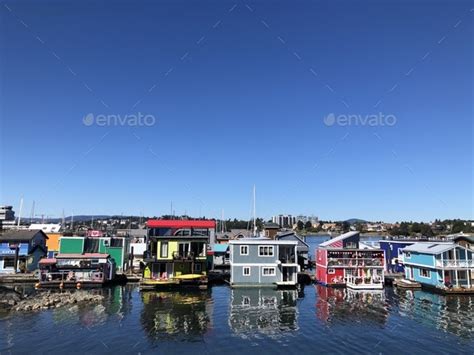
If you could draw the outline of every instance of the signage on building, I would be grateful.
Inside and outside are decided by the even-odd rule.
[[[10,255],[14,256],[16,251],[16,247],[18,246],[19,251],[19,255],[27,255],[28,253],[28,244],[26,243],[0,243],[0,255]]]

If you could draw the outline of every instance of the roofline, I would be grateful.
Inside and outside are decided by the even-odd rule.
[[[290,241],[274,240],[270,239],[266,240],[259,240],[237,239],[235,240],[231,240],[230,239],[229,244],[271,244],[292,245],[298,245],[298,241]]]

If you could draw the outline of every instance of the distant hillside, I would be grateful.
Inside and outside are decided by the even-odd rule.
[[[368,223],[368,221],[360,219],[354,218],[352,218],[345,221],[345,222],[349,223],[351,225],[358,223]]]

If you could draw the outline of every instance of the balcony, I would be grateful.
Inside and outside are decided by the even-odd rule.
[[[447,260],[436,260],[436,265],[437,267],[448,268],[474,268],[474,261],[472,260],[457,260],[449,259]]]
[[[380,259],[368,258],[339,258],[335,259],[331,258],[328,261],[328,266],[333,267],[383,267],[383,263]]]

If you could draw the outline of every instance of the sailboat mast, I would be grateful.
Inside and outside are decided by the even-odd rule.
[[[256,188],[254,184],[253,189],[253,212],[254,234],[256,237],[257,233],[256,214]]]

